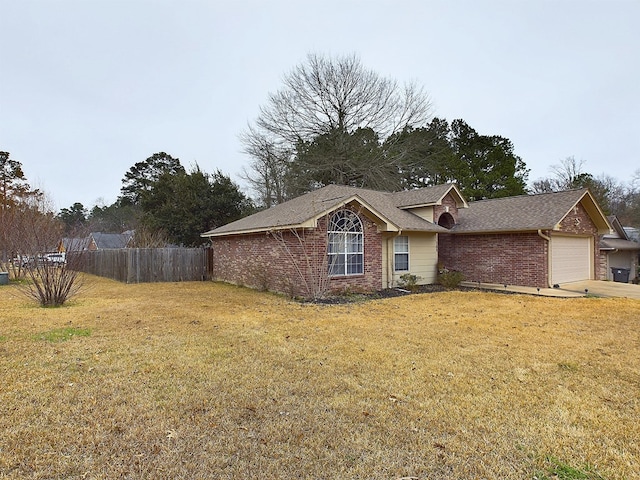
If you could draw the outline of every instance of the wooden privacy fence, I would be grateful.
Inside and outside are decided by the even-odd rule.
[[[81,269],[88,273],[128,283],[193,281],[202,281],[208,277],[207,259],[208,261],[207,249],[203,248],[128,248],[124,249],[109,249],[85,252],[86,256],[83,260],[84,268]]]

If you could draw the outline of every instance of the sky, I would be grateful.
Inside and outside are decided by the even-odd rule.
[[[136,163],[162,151],[180,159],[185,169],[197,164],[205,172],[223,171],[250,194],[240,175],[251,159],[242,151],[239,135],[253,122],[270,95],[283,87],[283,77],[312,53],[331,56],[358,55],[363,66],[400,83],[414,82],[428,91],[433,107],[432,115],[452,121],[460,118],[481,134],[507,137],[530,170],[529,182],[552,175],[551,168],[570,156],[583,163],[583,170],[596,176],[607,175],[628,183],[640,166],[640,0],[470,0],[325,0],[321,2],[302,0],[0,0],[0,149],[21,163],[29,184],[46,192],[56,210],[81,202],[86,207],[112,204],[119,195],[125,173]]]

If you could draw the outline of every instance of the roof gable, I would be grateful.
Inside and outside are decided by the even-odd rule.
[[[630,240],[627,233],[620,223],[618,219],[615,215],[610,215],[607,219],[612,228],[608,236],[612,238],[617,237],[626,240]]]

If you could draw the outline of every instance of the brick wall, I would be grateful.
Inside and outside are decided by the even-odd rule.
[[[548,287],[547,270],[548,246],[547,241],[534,233],[515,233],[513,234],[493,234],[463,235],[439,234],[439,263],[449,269],[460,271],[464,274],[467,281],[541,287]]]
[[[549,249],[548,242],[535,232],[526,233],[457,235],[451,234],[438,234],[439,263],[447,268],[460,271],[464,274],[467,281],[529,286],[544,288],[548,286],[548,267]],[[582,205],[578,204],[561,222],[558,231],[552,233],[566,233],[580,235],[589,235],[593,237],[594,246],[593,265],[596,279],[603,278],[599,252],[597,248],[597,228]],[[550,236],[551,232],[544,230],[543,234]]]
[[[442,200],[442,204],[434,206],[434,223],[438,224],[440,217],[444,212],[448,213],[452,216],[455,223],[458,224],[458,210],[456,202],[452,195],[449,192]]]
[[[327,244],[327,217],[319,219],[317,229],[312,229],[220,237],[212,237],[213,261],[213,278],[232,283],[299,296],[310,297],[322,291],[376,291],[382,289],[382,237],[378,230],[377,225],[363,214],[357,212],[362,222],[364,237],[364,274],[339,277],[328,277],[326,252]]]

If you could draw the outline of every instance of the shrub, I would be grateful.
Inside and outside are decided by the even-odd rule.
[[[414,293],[418,288],[418,281],[422,278],[414,274],[406,273],[400,276],[399,286],[408,290]]]
[[[84,252],[67,255],[65,263],[55,264],[40,259],[41,255],[35,255],[36,260],[25,269],[28,282],[21,286],[22,291],[29,297],[35,300],[43,307],[54,307],[61,306],[82,288],[82,278],[81,273],[85,258]]]
[[[452,271],[445,268],[440,268],[438,275],[438,283],[447,288],[457,288],[464,279],[462,272],[456,271]]]

